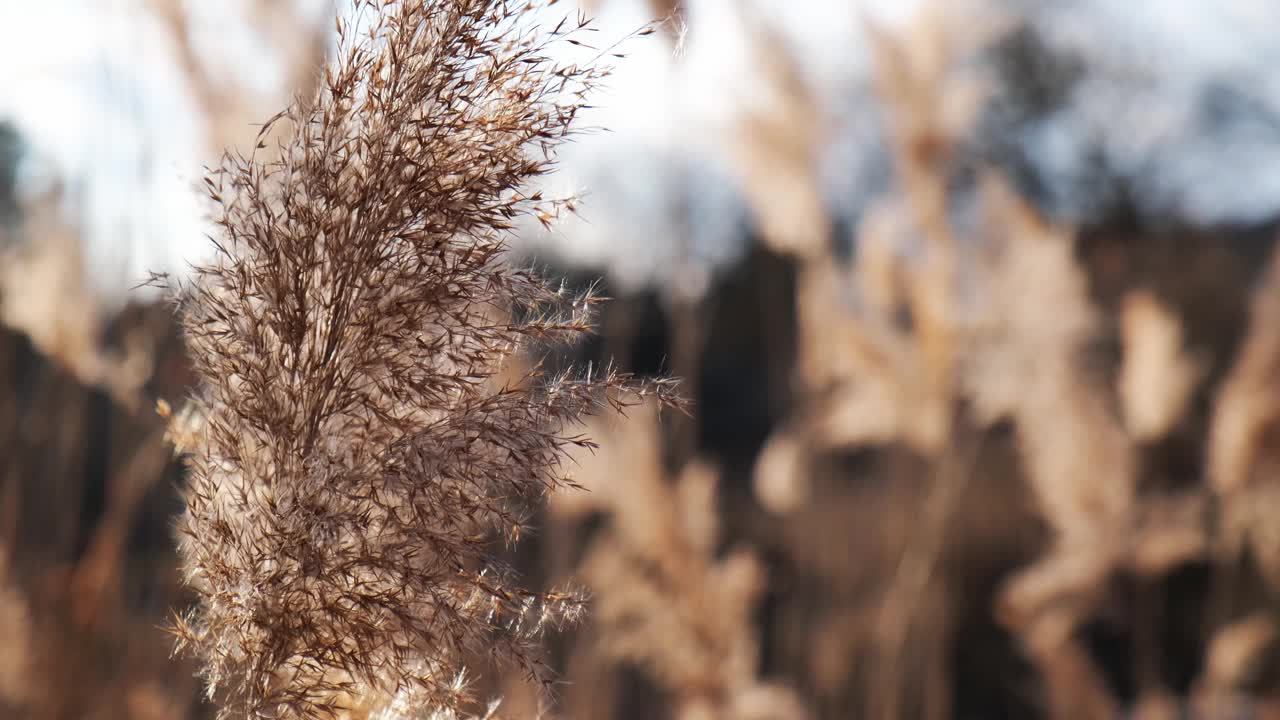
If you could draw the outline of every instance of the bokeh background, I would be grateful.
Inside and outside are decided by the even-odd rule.
[[[593,593],[587,620],[548,639],[547,656],[564,682],[547,698],[501,668],[477,666],[476,697],[504,697],[503,716],[593,719],[979,718],[1280,718],[1280,258],[1280,5],[1270,0],[581,0],[616,68],[592,108],[543,191],[577,196],[577,214],[548,230],[530,222],[513,237],[512,256],[576,286],[599,282],[608,296],[595,338],[552,362],[614,364],[627,372],[682,378],[692,416],[640,409],[589,428],[602,447],[577,459],[580,491],[555,495],[508,559],[531,587],[578,584]],[[150,271],[177,273],[206,251],[209,225],[195,185],[224,149],[248,146],[261,123],[297,94],[309,95],[335,39],[328,0],[0,0],[0,421],[0,718],[202,718],[213,712],[162,625],[189,601],[178,582],[171,529],[184,479],[164,419],[180,411],[191,380],[169,308],[141,283]]]

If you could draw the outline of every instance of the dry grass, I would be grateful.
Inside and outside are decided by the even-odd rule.
[[[560,466],[566,448],[591,444],[573,429],[581,417],[604,406],[623,407],[630,395],[666,394],[663,383],[633,384],[611,372],[577,378],[534,370],[515,377],[507,375],[512,358],[538,343],[567,341],[588,332],[592,295],[571,297],[503,261],[504,242],[516,216],[557,212],[522,193],[530,180],[547,171],[599,69],[551,63],[547,43],[578,43],[586,21],[567,18],[553,29],[535,29],[521,7],[503,1],[361,3],[368,30],[339,26],[340,52],[318,91],[266,125],[287,124],[278,161],[230,155],[207,183],[218,212],[217,256],[177,290],[182,324],[198,383],[193,401],[204,428],[187,454],[191,477],[179,529],[185,577],[202,599],[197,611],[178,620],[177,634],[204,662],[203,675],[224,716],[313,717],[384,705],[386,717],[462,710],[468,702],[461,659],[477,649],[543,678],[533,642],[547,626],[575,617],[579,602],[573,594],[522,592],[491,559],[495,531],[512,542],[519,538],[530,504],[565,481]]]
[[[525,194],[531,180],[554,169],[554,152],[602,70],[553,62],[555,43],[587,42],[589,28],[575,19],[531,31],[542,10],[493,0],[363,2],[369,26],[340,28],[342,48],[316,89],[270,123],[249,155],[229,154],[206,185],[218,219],[217,256],[174,292],[195,377],[188,403],[158,405],[187,468],[178,558],[129,538],[164,512],[177,464],[146,398],[179,396],[154,328],[140,314],[134,352],[102,348],[94,325],[37,296],[37,284],[77,298],[73,244],[48,243],[47,276],[6,271],[2,311],[53,364],[34,392],[0,402],[5,464],[0,574],[0,711],[26,717],[405,718],[497,717],[496,695],[510,717],[748,719],[1067,718],[1277,717],[1280,534],[1275,531],[1280,254],[1271,235],[1111,224],[1073,228],[1051,219],[1005,173],[967,144],[992,86],[973,55],[1018,28],[1007,16],[958,28],[942,9],[905,35],[870,33],[894,174],[888,190],[861,213],[847,257],[827,228],[816,162],[833,119],[777,37],[749,20],[768,103],[732,131],[742,188],[757,212],[758,250],[701,298],[628,297],[604,306],[600,345],[564,349],[592,328],[597,301],[510,266],[503,245],[521,214],[551,221],[562,208]],[[695,417],[662,412],[671,385],[614,372],[559,372],[550,353],[646,373],[665,367],[687,377]],[[187,657],[164,662],[158,612],[182,605],[178,568],[199,601],[175,626],[217,709],[197,705]],[[81,422],[93,402],[104,402],[127,430],[110,436],[108,461],[85,456],[97,427]],[[7,357],[18,388],[30,350]],[[102,491],[82,512],[67,498]],[[585,612],[585,623],[546,635]]]
[[[563,491],[552,497],[552,521],[558,525],[580,523],[585,515],[598,513],[609,527],[593,541],[573,574],[592,591],[590,618],[600,644],[582,649],[585,654],[612,662],[627,661],[641,665],[672,698],[672,715],[679,718],[715,720],[777,720],[807,717],[802,704],[790,691],[758,677],[759,649],[751,618],[763,591],[764,572],[758,558],[744,547],[721,550],[717,495],[720,472],[706,461],[694,460],[684,465],[678,478],[668,477],[662,463],[657,411],[647,406],[627,420],[625,425],[598,423],[593,433],[602,447],[581,459],[576,477],[591,481],[588,487]]]

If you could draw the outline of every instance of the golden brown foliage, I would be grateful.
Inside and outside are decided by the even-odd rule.
[[[579,418],[607,403],[619,408],[630,394],[668,394],[665,383],[633,385],[613,373],[577,378],[534,371],[508,378],[509,360],[535,343],[572,339],[588,330],[592,295],[570,297],[504,262],[504,240],[514,218],[525,213],[554,214],[521,192],[530,180],[552,168],[554,145],[564,138],[599,68],[555,64],[547,58],[548,43],[578,43],[586,21],[566,19],[551,29],[531,25],[532,6],[495,0],[361,2],[356,15],[369,23],[359,32],[339,23],[340,53],[318,91],[270,122],[287,124],[278,160],[230,155],[206,184],[218,211],[217,255],[179,289],[182,322],[199,383],[194,400],[203,428],[189,454],[191,480],[179,528],[186,577],[202,598],[199,608],[178,621],[177,634],[204,660],[204,675],[225,716],[310,717],[334,713],[351,704],[393,704],[405,714],[462,708],[461,656],[479,650],[541,676],[530,642],[547,624],[575,615],[580,602],[573,594],[522,592],[490,558],[495,530],[514,541],[532,502],[563,481],[559,464],[567,446],[590,444],[572,430]]]
[[[575,574],[592,590],[590,622],[599,635],[599,655],[613,661],[632,661],[643,667],[674,700],[673,714],[678,718],[717,720],[798,720],[807,716],[798,699],[788,690],[758,678],[759,647],[750,617],[764,588],[764,573],[758,557],[739,546],[723,553],[716,548],[721,539],[717,503],[719,470],[702,460],[688,462],[676,478],[668,477],[663,468],[657,411],[645,406],[621,427],[596,429],[600,450],[581,458],[578,476],[591,483],[583,489],[568,489],[552,497],[555,523],[571,522],[587,512],[601,512],[610,528],[591,544]]]

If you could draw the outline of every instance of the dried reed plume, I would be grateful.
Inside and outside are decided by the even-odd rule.
[[[647,404],[622,426],[592,428],[600,450],[580,459],[581,477],[589,493],[577,488],[554,494],[550,504],[561,520],[597,514],[607,523],[587,548],[576,573],[593,590],[591,622],[598,633],[598,657],[602,660],[635,663],[672,699],[671,717],[687,720],[802,720],[810,716],[792,690],[759,677],[760,649],[752,619],[767,581],[763,563],[752,550],[736,545],[723,552],[718,546],[724,538],[717,510],[721,470],[703,458],[692,459],[675,476],[664,469],[658,411]]]
[[[634,384],[614,373],[578,379],[517,370],[509,360],[535,342],[571,340],[588,330],[592,295],[568,298],[532,274],[504,264],[504,241],[515,218],[529,212],[548,222],[558,208],[520,190],[553,166],[553,146],[567,136],[585,94],[603,74],[599,67],[556,64],[545,55],[554,42],[581,46],[586,20],[566,19],[552,29],[534,25],[535,5],[494,0],[362,0],[355,11],[368,28],[357,32],[338,21],[339,51],[316,96],[278,115],[261,131],[282,137],[278,159],[262,161],[263,141],[248,158],[230,153],[206,183],[218,210],[215,257],[177,288],[182,321],[200,384],[194,401],[204,424],[191,447],[187,510],[178,523],[186,577],[202,599],[197,609],[175,623],[182,644],[201,656],[210,695],[221,703],[221,717],[307,718],[372,707],[382,716],[458,710],[467,704],[459,657],[481,649],[538,677],[542,673],[530,642],[546,623],[574,612],[580,605],[571,594],[534,594],[514,589],[489,556],[495,530],[515,540],[531,502],[565,481],[559,467],[567,447],[591,444],[571,428],[587,412],[655,394],[670,399],[669,383]]]

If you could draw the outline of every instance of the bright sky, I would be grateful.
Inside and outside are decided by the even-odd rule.
[[[35,193],[56,181],[63,185],[67,220],[84,228],[94,284],[108,296],[135,283],[151,271],[178,271],[206,247],[204,209],[194,189],[209,153],[207,127],[176,55],[171,35],[150,10],[155,0],[47,0],[37,3],[0,2],[0,27],[10,28],[0,48],[0,115],[17,125],[32,152],[22,169],[28,190]],[[722,0],[691,0],[689,58],[676,74],[671,44],[657,40],[630,42],[592,123],[609,126],[613,133],[566,150],[561,189],[590,193],[583,203],[591,222],[571,224],[557,238],[576,261],[614,267],[642,282],[684,250],[660,246],[674,232],[667,222],[693,191],[668,192],[673,182],[699,186],[697,217],[708,223],[698,231],[709,263],[733,257],[739,238],[740,202],[728,188],[725,168],[697,128],[714,127],[716,115],[750,99],[751,86],[732,82],[746,51]],[[279,104],[287,92],[279,50],[245,19],[252,0],[175,0],[184,3],[200,60],[270,108]],[[806,27],[822,30],[807,46],[816,71],[830,76],[840,65],[819,60],[825,52],[838,53],[853,14],[839,0],[814,0],[799,10],[788,0],[763,0],[760,7],[780,21],[791,40]],[[601,42],[627,35],[648,20],[643,0],[609,0],[598,4]],[[331,0],[294,0],[302,22],[326,22]],[[637,255],[634,248],[656,243],[661,251]],[[878,0],[872,4],[900,9],[910,3]],[[837,24],[830,13],[843,8]]]
[[[43,0],[42,2],[0,2],[0,26],[7,29],[0,50],[0,116],[15,124],[29,145],[29,158],[21,169],[28,192],[38,192],[56,181],[63,187],[67,220],[85,230],[88,263],[94,284],[109,296],[140,281],[150,270],[174,271],[206,248],[204,210],[195,187],[209,158],[207,126],[176,56],[170,32],[150,11],[150,0]],[[254,35],[244,15],[248,0],[186,0],[196,51],[213,72],[224,73],[258,101],[274,105],[286,96],[284,71],[269,39]],[[328,0],[296,0],[301,21],[320,22]]]
[[[1194,220],[1255,219],[1280,212],[1280,31],[1280,3],[1269,0],[1150,2],[1000,0],[1029,12],[1052,42],[1090,57],[1090,72],[1073,105],[1029,131],[1024,145],[1050,177],[1072,177],[1090,143],[1100,144],[1115,169],[1137,179],[1138,192],[1155,206],[1174,206]],[[32,190],[62,182],[68,219],[84,227],[95,284],[108,293],[129,287],[151,270],[174,271],[205,248],[203,210],[194,188],[206,158],[209,135],[165,29],[147,9],[155,0],[47,0],[1,2],[0,115],[16,124],[33,149],[23,172]],[[681,57],[660,37],[633,41],[590,122],[613,129],[566,148],[555,189],[585,193],[583,220],[570,222],[549,239],[560,256],[611,269],[632,284],[649,283],[683,258],[712,267],[740,252],[743,204],[733,187],[717,134],[726,117],[762,99],[746,66],[749,55],[735,11],[740,0],[687,0],[688,26]],[[799,59],[808,82],[832,101],[837,115],[853,120],[873,115],[865,88],[868,70],[859,39],[862,16],[890,29],[904,27],[924,0],[753,0]],[[255,0],[179,0],[188,11],[196,49],[213,73],[221,73],[263,107],[279,107],[287,92],[281,58],[271,38],[252,33],[245,11]],[[866,123],[850,122],[832,148],[832,193],[858,203],[859,187],[850,169],[884,145]],[[624,36],[646,21],[642,0],[600,0],[600,42]],[[301,24],[326,23],[330,0],[294,0]],[[672,245],[681,223],[694,223],[696,247]]]

